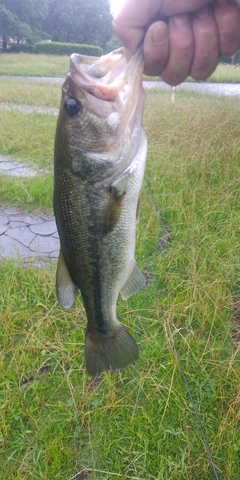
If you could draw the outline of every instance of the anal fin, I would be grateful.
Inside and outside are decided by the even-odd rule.
[[[56,291],[59,304],[65,309],[70,309],[73,305],[78,292],[78,287],[74,283],[70,275],[63,256],[61,250],[60,250],[57,268],[56,279]]]
[[[120,291],[121,295],[124,300],[126,300],[135,293],[145,286],[146,286],[146,280],[144,276],[134,260],[133,268],[132,269],[128,278],[126,282]]]

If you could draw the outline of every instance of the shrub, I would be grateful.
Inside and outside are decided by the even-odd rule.
[[[231,64],[232,62],[232,56],[224,56],[220,58],[220,63],[226,63]],[[240,63],[240,49],[234,56],[234,63],[235,65]]]
[[[12,44],[9,49],[8,51],[11,53],[17,53],[21,52],[28,53],[34,53],[34,47],[33,45],[25,44]]]
[[[97,46],[80,44],[75,44],[56,42],[40,42],[35,45],[35,52],[33,53],[40,54],[65,55],[70,55],[73,53],[79,53],[85,55],[97,56],[101,56],[103,52],[101,47]]]

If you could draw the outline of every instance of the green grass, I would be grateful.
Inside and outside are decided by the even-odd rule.
[[[52,115],[44,115],[36,112],[30,113],[19,112],[14,109],[8,111],[1,108],[0,125],[1,134],[0,139],[0,153],[8,155],[16,156],[18,159],[27,161],[34,166],[45,167],[50,170],[52,169],[53,159],[53,147],[56,124],[56,117]]]
[[[217,68],[213,73],[207,81],[218,82],[240,83],[240,66],[236,67],[232,65],[219,64]]]
[[[43,54],[38,55],[21,53],[17,54],[8,54],[5,53],[1,54],[0,71],[0,75],[14,75],[37,76],[57,77],[66,76],[69,68],[69,57],[67,56],[41,55]]]
[[[24,210],[36,210],[43,209],[52,212],[52,195],[53,177],[52,172],[48,174],[40,174],[33,178],[14,178],[3,175],[0,176],[0,188],[1,204],[18,205]]]
[[[234,65],[226,64],[219,64],[216,69],[212,74],[207,80],[207,82],[226,83],[240,83],[240,67],[235,67]],[[192,81],[194,80],[190,77],[186,80],[188,81]]]
[[[57,77],[65,77],[69,68],[69,56],[40,55],[28,54],[23,53],[15,54],[4,54],[1,54],[0,71],[0,75],[38,76]],[[221,82],[240,83],[240,67],[235,68],[231,65],[219,64],[215,71],[208,80],[214,82]],[[145,79],[156,80],[158,77],[145,77]],[[188,81],[191,81],[190,76]]]
[[[38,113],[27,113],[19,112],[13,109],[9,111],[0,108],[0,153],[7,156],[11,159],[23,162],[28,166],[39,172],[36,178],[16,178],[0,175],[0,197],[2,203],[22,205],[23,209],[39,209],[44,208],[52,211],[53,160],[53,152],[54,138],[57,118],[52,115],[45,115]],[[45,101],[48,107],[51,102],[51,90],[49,90],[49,96]],[[42,98],[42,105],[44,105],[44,98]],[[39,87],[35,87],[36,91]],[[40,86],[40,93],[42,91]]]
[[[54,107],[58,108],[60,103],[61,89],[61,84],[55,83],[41,82],[41,80],[35,82],[24,79],[14,78],[10,78],[0,77],[0,103],[14,104],[25,105],[37,106],[42,107]]]
[[[212,74],[206,81],[208,82],[227,83],[240,83],[240,67],[236,67],[232,65],[223,64],[219,64],[216,69]],[[154,77],[144,76],[144,80],[149,80],[153,81],[158,79],[161,80],[161,78],[159,77]],[[191,82],[196,81],[191,78],[193,77],[188,77],[186,81],[190,81]]]
[[[13,178],[4,176],[0,176],[0,188],[1,202],[23,205],[24,209],[29,208],[47,208],[52,210],[53,159],[53,150],[54,136],[56,124],[56,117],[51,115],[45,115],[37,113],[24,113],[14,110],[8,111],[0,109],[1,116],[0,125],[1,132],[0,139],[0,153],[18,161],[22,161],[40,173],[36,178]]]
[[[232,338],[233,314],[239,294],[240,271],[239,264],[239,180],[240,174],[239,103],[232,99],[180,91],[172,105],[169,93],[162,91],[149,91],[143,120],[149,141],[148,160],[143,189],[140,224],[138,228],[136,257],[141,268],[154,274],[152,284],[125,302],[119,299],[117,314],[140,345],[140,358],[134,365],[115,375],[105,373],[96,385],[86,376],[83,360],[85,314],[80,297],[72,311],[66,312],[57,305],[55,293],[55,262],[46,268],[22,267],[19,261],[2,262],[0,280],[0,313],[2,328],[0,355],[1,380],[0,391],[0,450],[1,480],[68,480],[72,479],[105,480],[127,479],[136,480],[214,480],[213,474],[172,346],[173,340],[183,365],[221,480],[239,480],[240,462],[240,357]],[[1,111],[5,117],[0,129],[7,152],[46,166],[51,162],[55,117]],[[31,201],[34,180],[1,179],[0,191],[8,203],[24,203],[29,195],[29,208],[50,204],[52,174],[50,171],[40,198],[41,187]],[[157,249],[162,232],[159,212],[171,231],[172,243],[164,253]],[[21,197],[19,185],[24,185],[26,193]],[[85,472],[85,476],[76,477],[77,472]],[[38,129],[43,138],[37,140]],[[44,187],[44,177],[39,179]]]

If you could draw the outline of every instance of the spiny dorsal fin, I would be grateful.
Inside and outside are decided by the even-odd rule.
[[[60,250],[57,268],[56,279],[56,291],[59,304],[65,309],[70,309],[73,305],[78,292],[78,288],[77,287],[72,280],[67,267],[61,251]]]
[[[126,282],[120,291],[121,295],[124,300],[126,300],[132,295],[138,291],[146,285],[146,280],[144,276],[134,260],[134,262],[133,267],[129,276]]]
[[[113,186],[109,188],[110,198],[105,212],[103,226],[103,230],[104,234],[106,234],[112,231],[116,226],[119,220],[121,214],[123,203],[124,198],[126,194],[126,192],[125,191],[120,193],[118,192],[116,187]]]

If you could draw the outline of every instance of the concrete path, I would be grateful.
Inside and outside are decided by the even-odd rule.
[[[58,257],[59,245],[59,238],[54,217],[42,214],[37,215],[22,213],[19,208],[14,207],[6,208],[0,207],[0,259],[15,258],[23,258],[25,264],[30,262],[38,266],[45,264]],[[45,174],[46,170],[41,170],[33,169],[22,162],[13,157],[0,155],[0,174],[17,177],[34,177],[40,172]]]
[[[35,265],[42,265],[49,262],[53,259],[57,258],[59,249],[59,239],[54,218],[43,214],[36,215],[23,213],[17,208],[0,208],[0,259],[12,258],[23,258],[25,263],[31,262]],[[18,177],[33,177],[40,173],[38,169],[33,169],[17,159],[11,157],[0,155],[0,174]],[[240,96],[240,84],[215,84],[205,83],[201,84],[193,83],[184,83],[179,88],[183,88],[192,89],[204,92],[217,93],[221,95],[233,95]],[[0,108],[16,109],[30,113],[34,110],[44,114],[57,115],[59,109],[49,108],[35,107],[27,105],[13,105],[0,103]],[[161,82],[144,82],[144,88],[168,88],[170,92],[170,87]],[[58,79],[25,77],[30,80],[52,81],[62,83],[62,78]]]
[[[49,261],[58,257],[59,245],[59,239],[54,217],[48,216],[43,214],[35,215],[22,213],[19,209],[13,207],[9,208],[4,208],[0,209],[0,259],[13,258],[19,258],[23,257],[25,263],[32,262],[34,265],[39,266],[49,262]]]
[[[177,87],[176,86],[176,91],[183,89],[186,90],[193,90],[202,93],[207,93],[214,94],[222,96],[240,96],[240,83],[224,83],[206,82],[208,81],[200,82],[194,82],[184,82]],[[51,83],[58,83],[62,85],[65,78],[57,77],[46,77],[24,76],[0,76],[3,78],[17,78],[20,80],[25,80],[34,82]],[[161,81],[144,81],[143,85],[146,90],[154,88],[158,88],[171,91],[171,87],[165,83]]]
[[[0,173],[6,175],[17,177],[35,177],[37,174],[37,170],[33,169],[29,167],[23,162],[19,162],[16,158],[8,156],[2,155],[0,153]]]

